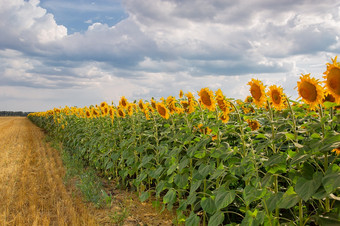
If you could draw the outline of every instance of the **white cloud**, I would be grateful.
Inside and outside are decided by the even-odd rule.
[[[85,22],[89,25],[86,31],[67,34],[67,28],[56,23],[54,16],[41,7],[38,0],[1,0],[0,5],[0,78],[2,87],[22,87],[36,94],[35,88],[40,88],[39,92],[48,93],[47,97],[52,98],[52,88],[56,92],[65,91],[53,98],[53,103],[60,104],[66,98],[75,105],[86,104],[90,102],[110,99],[116,101],[123,95],[131,99],[158,97],[170,95],[177,95],[179,90],[195,92],[204,87],[209,87],[214,90],[221,88],[227,96],[239,98],[248,94],[247,82],[253,77],[261,79],[267,84],[276,82],[282,85],[291,96],[295,95],[294,88],[300,74],[311,72],[313,76],[320,76],[325,68],[324,64],[338,53],[340,46],[340,4],[333,1],[288,1],[254,0],[230,1],[214,0],[210,1],[200,0],[195,1],[185,0],[124,0],[123,4],[129,16],[113,26],[90,19]],[[73,7],[80,2],[58,2],[46,1],[56,10]],[[89,5],[95,7],[94,11],[104,10],[100,4],[79,5],[79,11],[87,12]],[[20,89],[16,98],[22,97]],[[33,100],[37,95],[28,95]],[[66,95],[72,95],[73,102]]]

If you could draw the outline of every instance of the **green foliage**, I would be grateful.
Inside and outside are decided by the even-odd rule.
[[[218,112],[198,109],[191,114],[173,114],[167,121],[155,113],[150,113],[151,120],[147,120],[142,112],[138,112],[124,118],[115,118],[113,122],[109,116],[89,119],[63,113],[59,115],[66,124],[56,123],[55,114],[44,117],[30,116],[32,121],[60,140],[71,155],[99,171],[102,175],[114,180],[123,188],[128,187],[139,192],[141,202],[145,201],[154,196],[157,204],[170,209],[176,207],[180,221],[188,225],[197,225],[201,223],[211,225],[274,225],[283,224],[288,225],[324,222],[339,216],[340,176],[339,159],[332,150],[340,146],[338,115],[330,105],[325,109],[319,109],[320,115],[308,110],[305,105],[299,105],[280,111],[261,109],[245,114],[242,110],[242,105],[235,105],[235,111],[231,112],[229,122],[225,124],[218,119]],[[260,122],[260,129],[253,131],[247,126],[246,119],[252,119]],[[211,134],[201,132],[211,127]],[[87,177],[81,177],[81,181],[86,181]],[[89,197],[97,197],[89,192]]]

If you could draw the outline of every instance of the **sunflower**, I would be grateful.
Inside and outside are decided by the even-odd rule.
[[[143,111],[145,107],[145,106],[142,99],[140,99],[138,104],[139,108]]]
[[[176,101],[175,97],[171,96],[169,96],[166,100],[166,104],[168,109],[170,110],[170,114],[174,114],[172,113],[176,112]]]
[[[229,114],[225,112],[221,112],[219,116],[219,118],[223,123],[227,123],[229,120]]]
[[[333,60],[332,58],[333,64],[327,63],[327,71],[324,72],[325,76],[322,77],[325,79],[324,84],[325,82],[325,87],[327,90],[327,92],[333,95],[336,101],[336,103],[340,103],[340,63],[338,62],[337,61],[337,55]]]
[[[129,104],[128,103],[127,110],[127,114],[130,116],[134,115],[133,114],[133,105]]]
[[[106,108],[104,107],[108,106],[108,105],[105,101],[100,104],[100,108]]]
[[[324,96],[324,92],[318,80],[314,78],[310,78],[310,74],[307,74],[303,75],[303,73],[301,77],[300,75],[300,81],[297,82],[297,86],[299,95],[299,98],[302,97],[302,99],[305,103],[309,104],[310,108],[310,109],[314,110],[317,105],[322,103],[322,100]]]
[[[270,102],[275,109],[277,110],[281,110],[285,108],[284,99],[284,95],[282,87],[274,85],[272,85],[269,87],[269,91],[267,93],[268,97],[269,95]]]
[[[252,96],[247,96],[244,101],[246,103],[252,103],[253,101],[253,100]]]
[[[335,102],[335,98],[332,94],[328,93],[327,95],[326,93],[322,101],[324,102],[328,101],[329,102],[333,102],[334,103]]]
[[[182,97],[183,99],[183,95],[184,95],[182,90],[180,90],[179,95],[180,100]]]
[[[114,117],[115,112],[115,108],[114,107],[110,107],[109,112],[110,117],[113,119]]]
[[[188,101],[180,101],[180,103],[182,106],[185,112],[188,113],[189,109],[189,105]]]
[[[197,107],[197,102],[196,102],[194,97],[192,93],[190,92],[188,92],[188,93],[184,95],[187,97],[189,106],[188,109],[187,113],[189,114],[194,112],[195,110],[196,105]]]
[[[253,79],[253,77],[249,83],[248,81],[248,85],[250,85],[250,92],[252,96],[253,100],[254,103],[259,107],[261,107],[265,105],[266,99],[265,91],[265,87],[261,81],[256,79]]]
[[[151,101],[151,106],[155,109],[157,109],[156,104],[157,104],[155,100],[152,98]]]
[[[168,119],[169,117],[169,110],[165,107],[163,103],[158,103],[157,106],[157,110],[158,112],[161,116],[162,117],[165,119]]]
[[[92,116],[97,117],[99,116],[99,112],[95,109],[97,108],[92,108]]]
[[[339,147],[332,150],[333,153],[334,151],[336,155],[340,155],[340,145]]]
[[[125,118],[126,115],[123,109],[124,108],[119,107],[117,113],[118,116],[124,118]]]
[[[200,101],[201,104],[211,111],[215,111],[215,102],[213,92],[207,88],[202,88],[198,94],[200,97],[199,101]]]
[[[260,123],[256,120],[252,120],[248,119],[246,120],[248,124],[248,125],[251,129],[253,131],[258,130],[260,127]]]
[[[229,105],[228,101],[226,101],[224,96],[221,90],[219,89],[215,92],[217,104],[222,111],[225,112],[229,111]]]
[[[126,98],[124,97],[126,96],[122,96],[120,102],[119,100],[119,105],[126,109],[128,106],[128,102]]]

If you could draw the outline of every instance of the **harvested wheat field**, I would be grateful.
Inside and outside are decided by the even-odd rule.
[[[0,221],[0,225],[89,225],[115,225],[114,218],[112,213],[119,213],[121,208],[131,213],[143,212],[144,215],[140,218],[137,214],[133,216],[127,216],[118,223],[121,225],[156,225],[160,224],[164,225],[171,224],[171,222],[167,222],[158,214],[153,214],[151,210],[146,208],[145,205],[133,203],[128,204],[124,199],[123,193],[117,194],[117,198],[119,205],[114,204],[100,209],[96,208],[90,203],[84,203],[81,198],[81,195],[72,188],[65,187],[63,180],[65,172],[59,151],[52,148],[44,141],[44,133],[26,118],[18,117],[0,117]],[[136,209],[140,205],[145,209]],[[121,206],[124,203],[130,206]],[[130,196],[127,200],[133,200]],[[156,219],[162,219],[158,223]]]

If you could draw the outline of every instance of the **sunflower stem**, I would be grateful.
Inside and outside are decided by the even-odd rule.
[[[290,103],[290,101],[287,96],[286,99],[289,109],[291,113],[293,124],[293,129],[295,141],[297,141],[297,138],[298,134],[297,136],[296,123],[295,114]]]
[[[246,156],[246,150],[245,137],[244,133],[243,126],[242,127],[243,122],[241,118],[240,112],[239,111],[235,105],[231,100],[230,102],[231,104],[234,108],[236,112],[238,118],[240,131],[241,133],[241,137],[242,145],[243,153],[242,157]]]

